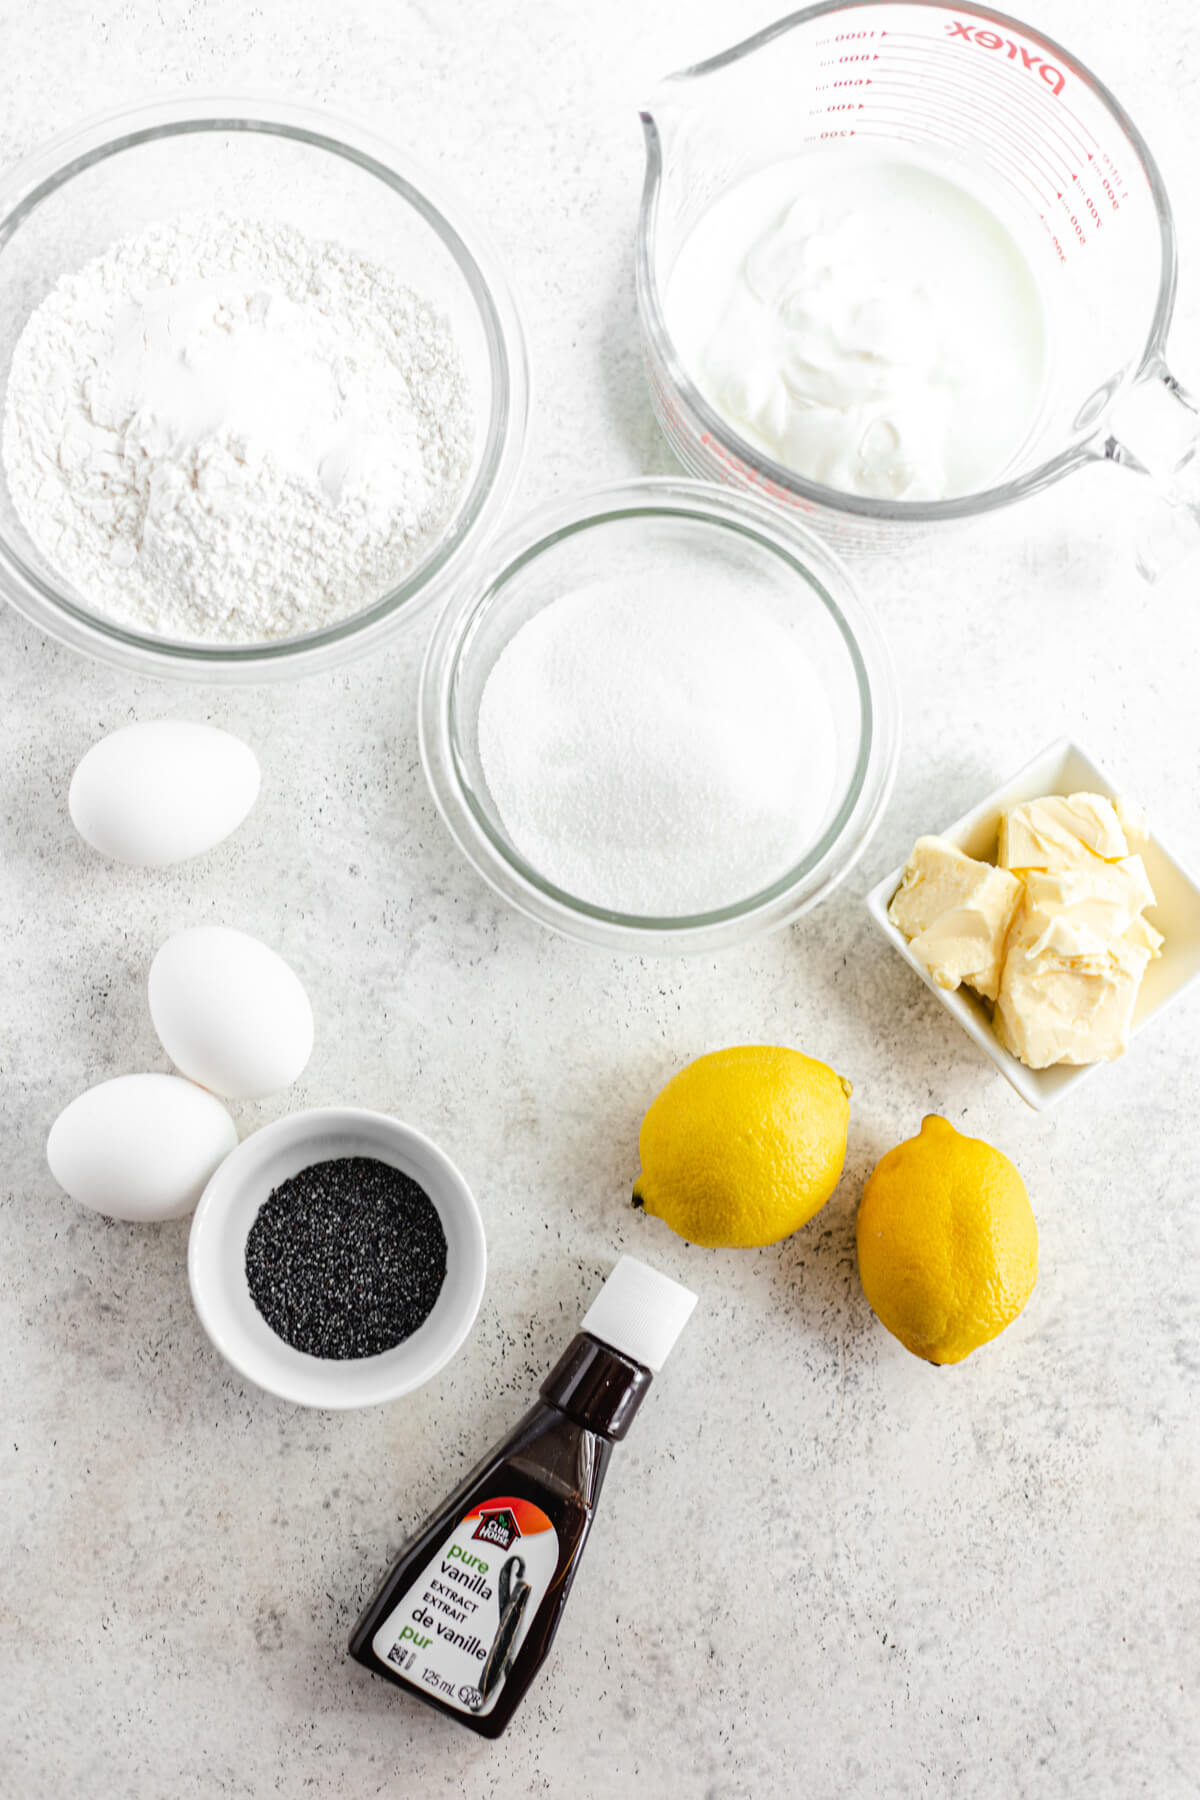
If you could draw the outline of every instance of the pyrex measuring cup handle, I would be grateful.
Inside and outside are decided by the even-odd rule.
[[[1200,403],[1182,387],[1161,359],[1154,359],[1114,408],[1103,452],[1109,460],[1143,471],[1154,484],[1159,500],[1138,538],[1135,552],[1138,571],[1151,582],[1200,547]]]

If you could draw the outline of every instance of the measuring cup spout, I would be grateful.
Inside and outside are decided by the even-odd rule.
[[[703,182],[689,125],[695,111],[690,91],[695,79],[686,72],[663,79],[639,114],[643,132],[645,169],[638,224],[635,261],[638,295],[643,317],[653,318],[656,332],[666,331],[661,316],[662,270],[669,269],[688,224],[687,201]]]
[[[1155,357],[1113,407],[1102,449],[1105,458],[1149,476],[1159,499],[1138,539],[1135,553],[1138,570],[1150,583],[1200,547],[1200,402],[1185,391],[1160,357]]]
[[[648,105],[640,108],[639,117],[643,133],[643,143],[646,159],[646,187],[652,190],[661,180],[664,162],[664,143],[665,139],[664,122],[661,116],[661,104],[657,107]]]
[[[664,78],[639,113],[647,162],[647,179],[661,181],[668,166],[690,110],[688,92],[689,76],[682,74]]]

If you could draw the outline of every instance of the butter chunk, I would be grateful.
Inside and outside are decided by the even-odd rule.
[[[1146,934],[1154,931],[1138,918],[1124,933],[1097,947],[1068,955],[1055,948],[1054,927],[1063,915],[1039,903],[1032,879],[1009,934],[994,1022],[1000,1039],[1028,1068],[1041,1069],[1058,1064],[1079,1065],[1113,1060],[1124,1051],[1141,980],[1153,952]],[[1079,944],[1089,941],[1081,932]]]
[[[1005,869],[1054,871],[1088,865],[1092,859],[1115,860],[1129,856],[1128,840],[1116,804],[1101,795],[1083,793],[1070,796],[1048,796],[1020,804],[1002,817],[999,830],[998,863]],[[1144,820],[1130,808],[1123,808],[1125,819],[1144,826]]]
[[[953,991],[964,981],[988,1000],[997,997],[1006,936],[1021,893],[1021,882],[1007,871],[970,858],[943,838],[927,836],[918,839],[905,867],[902,882],[889,907],[888,918],[910,941],[910,948],[938,986]]]
[[[1125,941],[1143,948],[1149,952],[1150,960],[1156,960],[1161,954],[1162,945],[1165,941],[1164,936],[1143,917],[1137,917],[1130,925],[1123,935]]]
[[[1155,896],[1140,856],[1131,856],[1109,864],[1092,857],[1091,866],[1054,872],[1026,871],[1025,876],[1027,907],[1043,920],[1043,930],[1033,950],[1050,949],[1062,956],[1097,954],[1106,950],[1112,940],[1126,935],[1145,907],[1155,905]]]
[[[1145,843],[1150,838],[1148,816],[1139,805],[1117,796],[1113,803],[1118,819],[1128,841]]]

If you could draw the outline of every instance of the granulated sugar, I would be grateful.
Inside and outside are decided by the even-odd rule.
[[[710,911],[745,899],[782,877],[811,847],[826,820],[835,774],[835,729],[829,703],[798,633],[747,601],[733,604],[727,584],[707,593],[690,582],[669,590],[657,582],[642,587],[599,582],[559,597],[523,626],[499,656],[484,686],[478,720],[480,757],[489,790],[514,848],[546,881],[591,904],[641,916],[676,917]]]
[[[252,643],[311,631],[354,613],[402,581],[429,553],[444,532],[470,466],[474,421],[461,356],[448,324],[392,271],[341,245],[309,240],[288,226],[195,214],[150,228],[61,280],[31,316],[16,346],[6,396],[3,455],[12,503],[37,548],[93,608],[137,629],[187,639]]]

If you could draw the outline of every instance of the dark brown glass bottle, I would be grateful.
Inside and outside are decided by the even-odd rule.
[[[490,1738],[501,1735],[545,1659],[557,1629],[587,1538],[614,1444],[624,1437],[652,1381],[652,1367],[584,1328],[540,1387],[540,1399],[520,1422],[462,1482],[418,1535],[405,1546],[355,1626],[348,1649],[358,1661],[474,1731]],[[694,1303],[694,1295],[629,1258],[624,1258],[584,1321],[637,1346],[658,1368]],[[638,1301],[659,1301],[653,1322],[620,1314],[617,1299],[628,1309],[631,1282]],[[623,1291],[601,1304],[619,1275]]]

